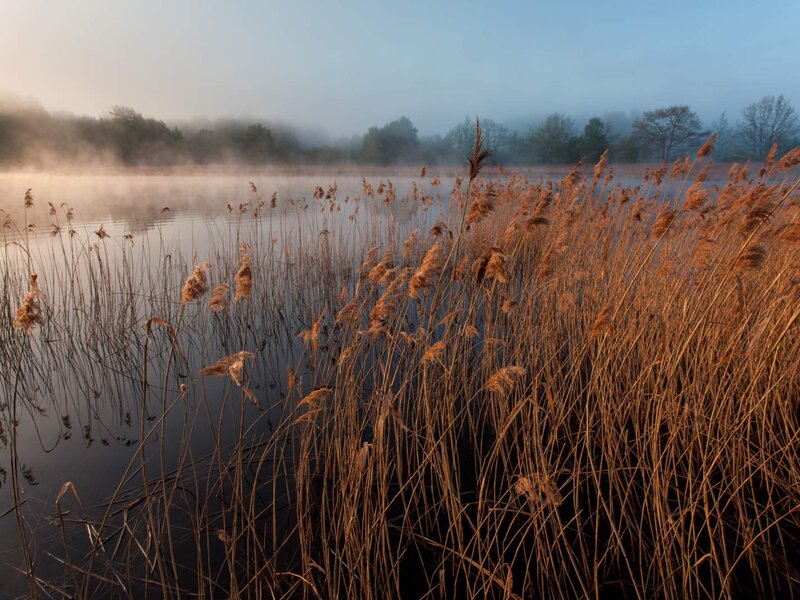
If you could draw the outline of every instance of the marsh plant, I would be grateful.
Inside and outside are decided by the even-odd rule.
[[[342,199],[334,184],[303,203],[263,198],[254,181],[249,202],[229,209],[226,225],[209,231],[202,255],[184,256],[162,238],[143,240],[79,230],[70,207],[52,208],[54,236],[29,240],[28,222],[7,221],[3,283],[3,442],[6,446],[17,526],[20,578],[27,577],[29,595],[43,597],[468,597],[724,597],[800,595],[800,203],[796,173],[800,149],[779,158],[772,151],[763,166],[735,165],[716,184],[709,181],[712,139],[694,156],[649,168],[635,186],[617,183],[603,156],[594,168],[577,166],[558,181],[487,169],[479,127],[468,171],[450,186],[423,170],[405,195],[390,182],[364,182],[358,196]],[[86,397],[115,418],[110,434],[88,417],[86,439],[107,435],[126,461],[107,492],[93,499],[75,482],[58,481],[45,509],[24,500],[36,476],[27,469],[19,432],[50,415],[63,438]],[[47,544],[35,516],[49,518]],[[396,205],[412,209],[408,219],[394,218]]]

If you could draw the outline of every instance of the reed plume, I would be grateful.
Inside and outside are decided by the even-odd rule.
[[[486,382],[485,387],[488,391],[502,395],[507,395],[512,391],[516,383],[520,378],[524,377],[526,373],[526,369],[518,366],[509,366],[497,370]]]
[[[240,263],[239,268],[236,274],[235,283],[235,289],[234,302],[237,303],[242,299],[250,301],[252,292],[252,272],[248,248],[246,244],[242,243],[240,249]]]
[[[445,346],[445,342],[440,340],[428,347],[424,353],[420,361],[420,364],[425,365],[434,362],[441,362],[442,357],[444,354]]]
[[[182,304],[186,304],[198,299],[208,291],[208,284],[205,270],[210,269],[210,264],[206,262],[197,266],[185,282],[183,287],[181,296],[182,300]]]
[[[666,233],[675,221],[677,217],[677,211],[667,206],[664,206],[659,213],[652,228],[651,235],[655,238],[659,238]]]
[[[433,284],[434,279],[441,269],[441,255],[440,244],[437,242],[430,247],[425,256],[421,265],[412,276],[409,285],[409,296],[418,300],[423,290],[428,290]]]
[[[475,137],[474,145],[472,154],[469,160],[469,181],[471,182],[477,177],[481,170],[484,161],[492,155],[491,151],[484,148],[484,139],[482,135],[479,119],[476,118]]]
[[[218,285],[213,289],[211,297],[208,304],[209,310],[212,312],[218,313],[223,311],[227,308],[229,303],[230,285],[223,283]]]
[[[39,301],[40,292],[38,286],[36,273],[31,273],[29,283],[29,288],[25,295],[22,303],[17,310],[14,322],[14,328],[23,330],[27,333],[31,332],[34,325],[43,325],[43,319]]]
[[[715,143],[719,134],[713,133],[700,148],[697,152],[696,155],[697,158],[704,158],[710,155],[714,148]]]
[[[738,268],[743,271],[753,270],[757,270],[761,268],[765,262],[767,253],[763,246],[756,244],[752,244],[745,248],[737,259],[736,263]]]

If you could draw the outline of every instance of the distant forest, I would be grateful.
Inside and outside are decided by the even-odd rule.
[[[218,120],[199,125],[168,126],[164,121],[146,117],[129,107],[114,106],[109,114],[100,118],[49,113],[38,106],[0,105],[0,167],[45,166],[56,164],[118,164],[128,166],[161,166],[227,164],[269,165],[274,164],[308,164],[445,165],[462,163],[474,144],[474,119],[466,118],[443,135],[421,136],[409,118],[401,117],[384,125],[371,127],[362,135],[327,143],[302,142],[293,128],[261,122]],[[733,121],[724,114],[705,125],[687,105],[668,106],[630,115],[618,111],[592,118],[579,128],[571,118],[555,112],[527,130],[514,130],[491,119],[481,119],[482,131],[496,163],[507,165],[531,165],[593,162],[608,148],[610,161],[622,163],[668,161],[697,149],[712,132],[718,135],[713,157],[718,161],[761,160],[775,142],[782,151],[800,144],[800,123],[793,105],[783,96],[767,96],[745,107]]]

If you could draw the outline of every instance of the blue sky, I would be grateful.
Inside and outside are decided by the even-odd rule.
[[[708,121],[725,110],[734,121],[744,105],[768,94],[783,94],[800,106],[800,1],[752,2],[652,2],[621,0],[590,1],[406,2],[285,0],[278,2],[217,0],[3,0],[0,6],[0,92],[35,99],[47,108],[98,116],[115,104],[129,105],[149,116],[180,120],[200,116],[249,116],[323,127],[334,135],[356,133],[406,114],[423,133],[441,132],[470,114],[508,122],[535,118],[557,110],[579,119],[613,110],[644,110],[674,103],[687,103]]]

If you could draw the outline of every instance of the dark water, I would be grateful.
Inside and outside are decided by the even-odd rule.
[[[14,419],[27,538],[39,577],[57,581],[63,574],[64,543],[55,501],[66,481],[74,487],[61,499],[73,561],[91,548],[93,532],[83,520],[99,521],[108,513],[110,522],[121,523],[119,510],[141,497],[144,484],[187,464],[205,465],[208,472],[220,470],[216,457],[232,454],[238,439],[251,446],[267,439],[290,408],[284,402],[288,366],[296,370],[307,386],[313,385],[308,358],[296,334],[307,327],[329,294],[347,284],[366,247],[387,243],[386,232],[394,232],[396,245],[414,228],[426,230],[440,209],[440,188],[425,182],[417,189],[417,200],[385,203],[383,195],[365,199],[361,177],[255,177],[255,193],[245,176],[78,176],[35,174],[0,174],[0,208],[14,221],[4,229],[2,268],[4,292],[2,366],[3,372],[0,477],[0,597],[26,593],[25,578],[15,569],[24,567],[11,482],[11,440]],[[181,286],[193,265],[210,261],[209,284],[233,283],[242,241],[248,245],[254,272],[253,300],[232,305],[224,314],[210,314],[204,299],[182,306]],[[261,406],[244,397],[228,377],[199,378],[199,369],[241,349],[255,353],[245,368],[246,384]],[[45,323],[27,335],[12,328],[13,315],[25,292],[29,271],[37,272]],[[146,340],[144,323],[156,315],[177,330],[179,352],[174,351],[168,328],[155,325]],[[411,180],[393,179],[398,196],[412,191]],[[32,188],[34,206],[25,211],[23,197]],[[313,198],[317,185],[332,197]],[[192,546],[191,535],[174,543]],[[369,181],[376,188],[381,177]]]

